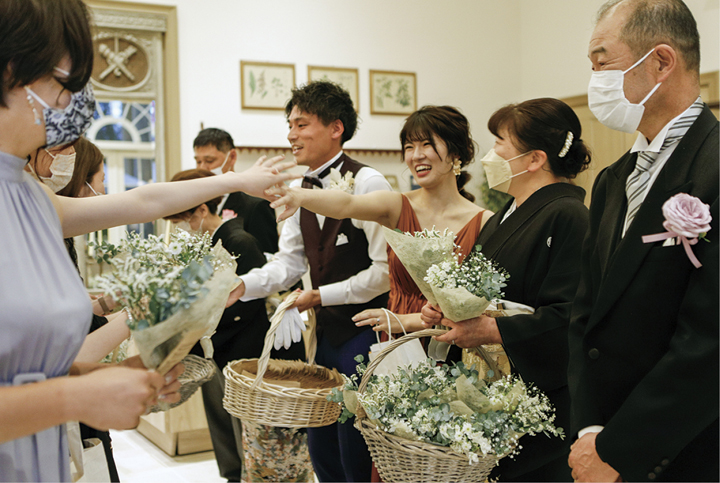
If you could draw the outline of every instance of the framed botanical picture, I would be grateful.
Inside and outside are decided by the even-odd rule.
[[[333,82],[340,85],[348,91],[352,99],[355,111],[359,113],[359,73],[357,68],[342,68],[314,66],[308,66],[308,81],[324,80]]]
[[[295,72],[293,64],[287,64],[241,61],[240,65],[241,77],[241,103],[243,109],[259,109],[284,110],[285,106],[291,95],[291,89],[295,87]]]
[[[409,115],[417,109],[416,78],[416,73],[404,72],[384,71],[370,70],[370,82],[371,114],[402,115]]]

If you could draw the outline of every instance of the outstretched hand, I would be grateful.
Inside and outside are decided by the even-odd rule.
[[[269,159],[265,156],[260,157],[253,166],[235,175],[238,180],[240,190],[250,195],[266,199],[271,201],[275,198],[268,197],[264,191],[273,186],[301,177],[302,176],[284,172],[284,171],[297,165],[296,161],[292,161],[282,162],[285,155],[279,155]]]
[[[270,188],[265,191],[265,195],[272,201],[270,205],[273,209],[283,206],[285,207],[284,211],[278,216],[277,221],[279,222],[292,216],[301,206],[300,196],[301,188],[294,188],[288,187],[283,184],[279,184]]]

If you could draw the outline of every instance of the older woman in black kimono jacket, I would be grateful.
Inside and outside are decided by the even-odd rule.
[[[568,339],[567,332],[571,306],[579,280],[579,266],[581,246],[588,223],[588,211],[583,202],[585,190],[568,182],[590,163],[589,151],[580,138],[582,125],[570,107],[557,99],[537,99],[501,108],[490,119],[488,127],[496,137],[495,147],[482,160],[490,187],[510,194],[513,198],[486,223],[477,240],[485,256],[496,262],[510,274],[504,299],[532,307],[535,313],[493,318],[482,316],[458,323],[443,319],[442,323],[452,329],[437,339],[468,348],[490,343],[502,343],[515,372],[547,394],[556,409],[556,425],[569,429],[570,403],[567,383]],[[519,456],[503,459],[490,477],[503,481],[572,481],[567,463],[569,440],[539,435],[521,437]],[[427,306],[422,310],[426,324],[437,324],[439,314]]]

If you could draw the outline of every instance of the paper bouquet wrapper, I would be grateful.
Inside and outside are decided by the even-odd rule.
[[[419,238],[384,227],[383,232],[388,243],[424,296],[431,304],[436,305],[437,301],[432,288],[424,279],[430,266],[441,263],[449,258],[453,252],[454,235],[450,232],[446,235],[436,238]]]
[[[207,354],[208,346],[212,348],[209,338],[214,332],[224,311],[229,294],[237,282],[235,261],[219,242],[212,250],[214,258],[222,264],[203,285],[209,291],[197,300],[187,309],[181,310],[164,321],[143,330],[132,331],[132,335],[143,363],[147,368],[155,369],[159,374],[164,374],[188,355],[193,346],[203,338],[208,338],[202,344],[207,358],[213,356]]]
[[[461,287],[455,288],[444,288],[432,287],[433,292],[442,311],[445,317],[455,322],[459,322],[465,320],[476,317],[483,313],[490,304],[485,298],[477,296],[471,293],[466,289]]]

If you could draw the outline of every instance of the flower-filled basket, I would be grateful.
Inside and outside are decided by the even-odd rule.
[[[395,375],[375,376],[374,370],[384,357],[398,346],[416,338],[440,335],[445,331],[429,328],[396,339],[366,367],[358,366],[363,376],[355,391],[351,389],[355,379],[348,378],[341,398],[344,404],[342,420],[355,413],[355,425],[363,435],[381,479],[386,482],[484,481],[501,458],[517,453],[517,442],[525,434],[545,433],[563,437],[562,429],[553,426],[554,412],[545,395],[526,385],[518,378],[509,376],[493,382],[482,381],[473,365],[467,368],[463,364],[438,366],[430,359],[424,364],[401,368]]]
[[[262,354],[259,359],[242,359],[228,363],[223,371],[226,381],[223,405],[228,412],[242,420],[260,424],[287,428],[320,427],[330,425],[336,421],[341,412],[340,404],[327,400],[333,388],[341,387],[344,382],[340,372],[314,364],[316,344],[311,343],[307,357],[309,362],[278,360],[270,359],[270,353],[274,344],[275,334],[286,310],[295,302],[300,293],[294,291],[282,302],[273,316],[264,343]]]

